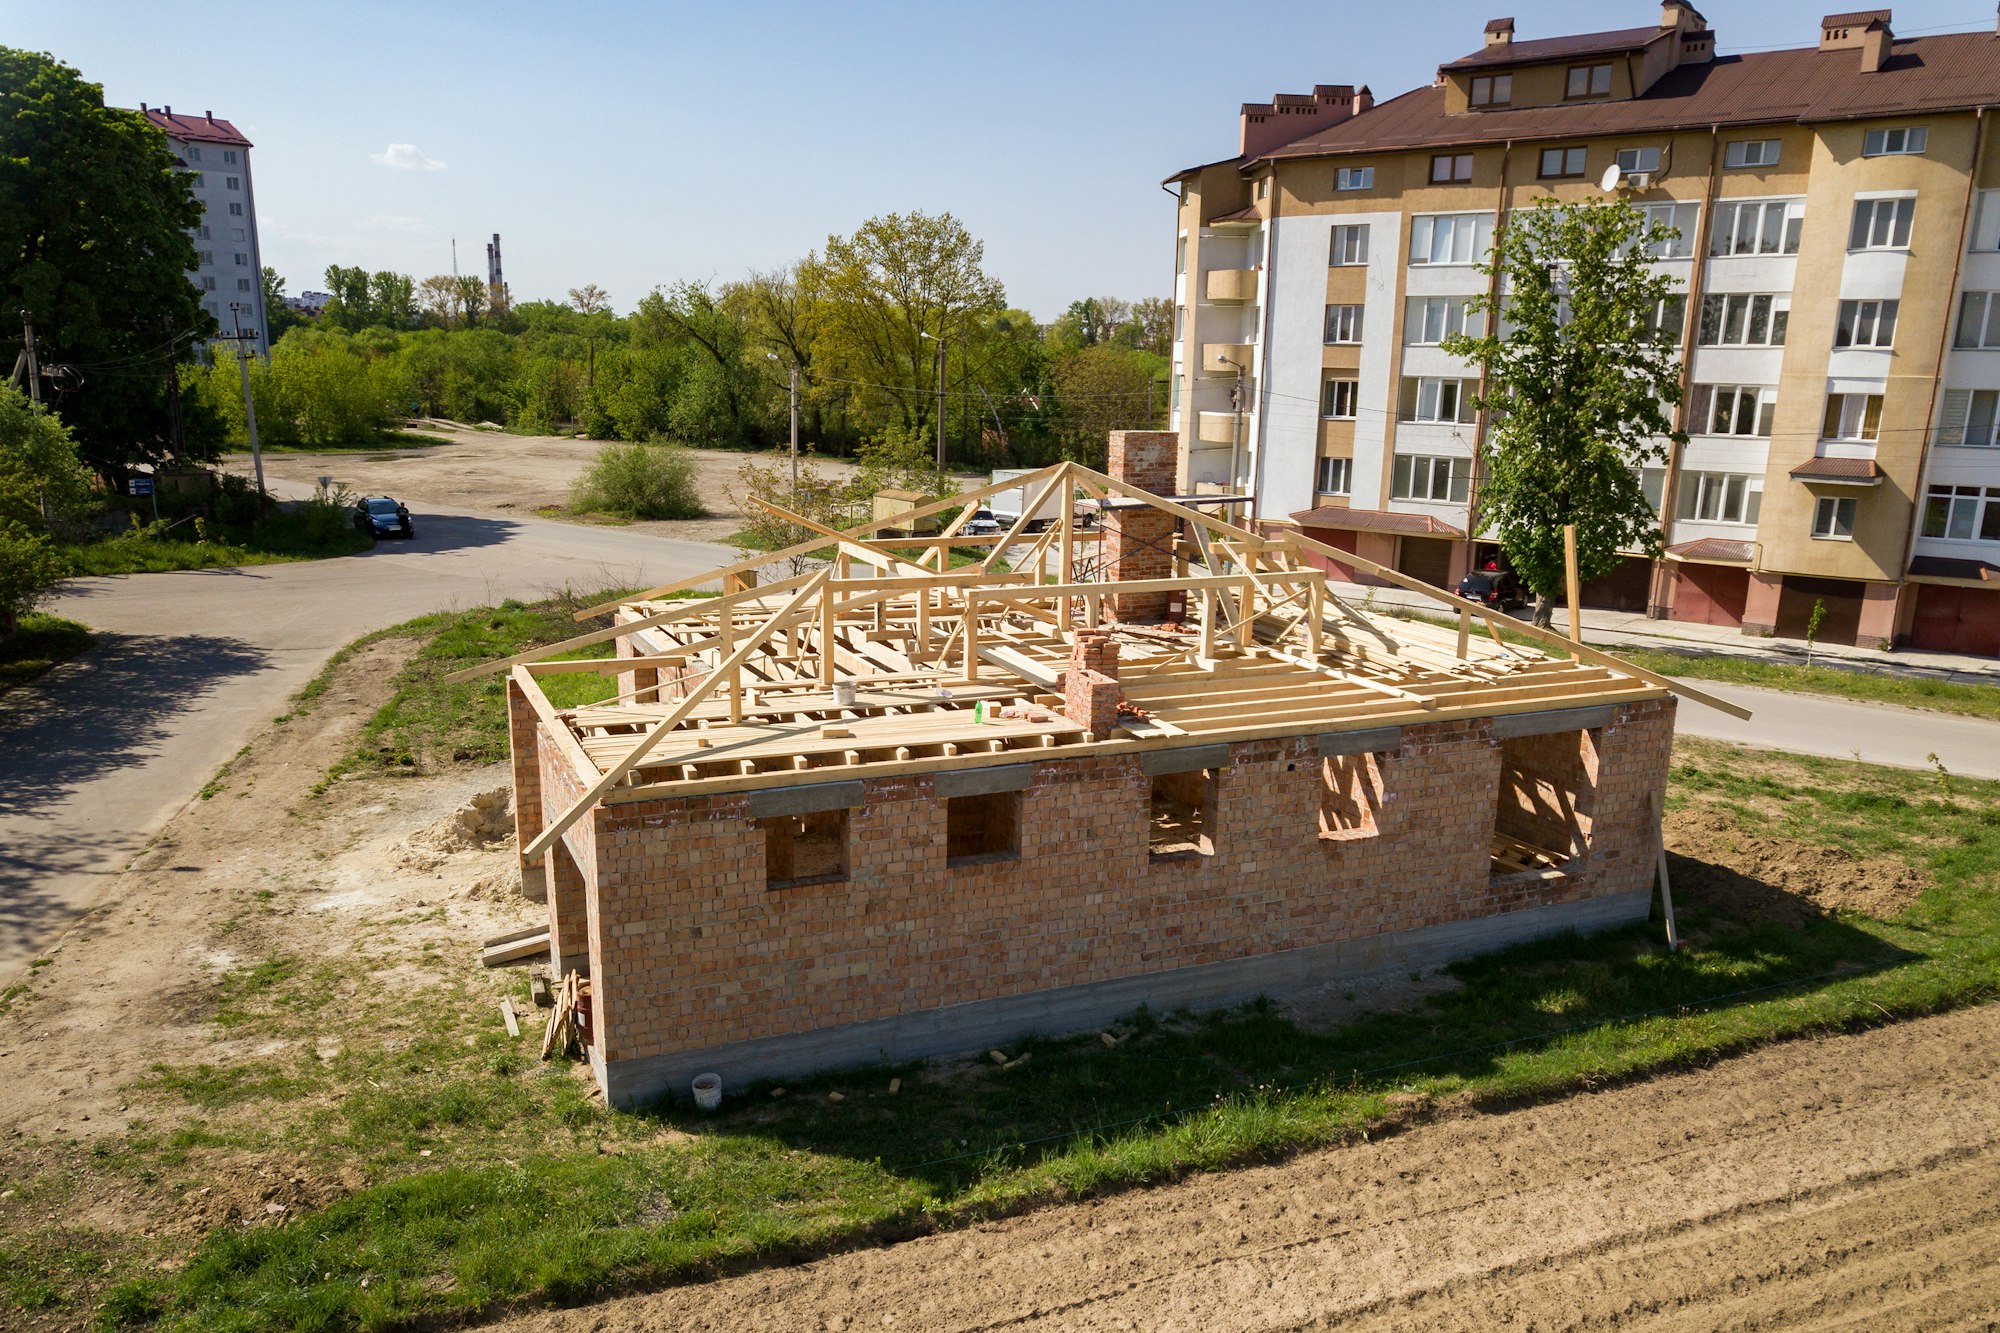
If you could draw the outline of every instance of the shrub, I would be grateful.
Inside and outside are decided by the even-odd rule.
[[[657,443],[604,445],[589,468],[571,486],[571,507],[578,512],[599,512],[630,519],[687,519],[706,514],[696,485],[693,462],[681,447]]]

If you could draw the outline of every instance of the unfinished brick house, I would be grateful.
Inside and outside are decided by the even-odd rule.
[[[1374,619],[1332,595],[1307,539],[1260,536],[1145,489],[1171,484],[1174,436],[1133,431],[1113,436],[1111,476],[1062,463],[1028,479],[1042,494],[1098,501],[1103,530],[1087,532],[1072,513],[1037,536],[1022,525],[994,539],[986,562],[945,571],[957,533],[877,544],[864,527],[813,542],[838,552],[829,567],[759,587],[741,585],[749,566],[723,571],[724,596],[670,601],[667,587],[616,606],[617,626],[570,642],[616,638],[617,659],[512,662],[508,693],[519,843],[530,892],[546,894],[555,966],[588,974],[589,1057],[610,1103],[629,1107],[714,1070],[729,1084],[820,1069],[977,1051],[1026,1033],[1085,1029],[1131,1012],[1295,994],[1370,973],[1419,967],[1565,929],[1596,930],[1647,915],[1675,708],[1664,679],[1586,648],[1567,659],[1504,645],[1466,604],[1440,606],[1457,626]],[[617,674],[617,698],[571,710],[551,707],[539,682],[574,670]]]

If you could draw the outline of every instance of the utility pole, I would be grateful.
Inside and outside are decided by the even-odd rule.
[[[180,466],[184,448],[184,436],[178,380],[174,329],[171,315],[162,315],[162,327],[167,339],[165,348],[167,405],[168,409],[170,446],[174,455],[176,467]]]
[[[40,373],[31,314],[26,308],[22,308],[21,313],[23,325],[24,347],[30,400],[37,407],[41,406]]]
[[[240,324],[241,303],[232,302],[230,308],[235,331],[232,340],[236,342],[246,410],[246,422],[260,502],[266,497],[265,482],[248,363],[243,344],[246,337],[254,339],[256,335],[254,330],[246,334]]]
[[[795,361],[790,367],[790,442],[792,480],[795,496],[798,482],[799,462],[799,406],[800,370]]]
[[[945,422],[946,408],[946,343],[943,337],[920,331],[920,340],[929,339],[938,343],[938,361],[936,374],[937,402],[936,465],[940,474],[945,470],[946,448]]]

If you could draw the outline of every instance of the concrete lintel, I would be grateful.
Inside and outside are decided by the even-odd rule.
[[[1492,720],[1492,734],[1495,739],[1525,737],[1601,728],[1612,724],[1616,710],[1612,704],[1594,707],[1565,709],[1495,716]]]
[[[829,810],[855,807],[864,804],[864,784],[857,780],[758,789],[748,793],[748,817],[757,819],[813,813]]]
[[[934,779],[936,796],[940,799],[1021,791],[1030,787],[1035,768],[1033,763],[937,772]]]
[[[692,1078],[707,1071],[721,1075],[727,1093],[760,1079],[789,1078],[832,1069],[956,1056],[1004,1045],[1024,1035],[1055,1035],[1088,1030],[1118,1021],[1145,1004],[1156,1010],[1226,1007],[1266,996],[1280,1000],[1383,974],[1401,973],[1571,930],[1587,933],[1645,920],[1653,895],[1643,890],[1604,897],[1096,983],[953,1005],[882,1019],[625,1061],[602,1062],[594,1050],[591,1057],[610,1106],[630,1110],[664,1094],[687,1098]]]
[[[1396,751],[1402,747],[1403,730],[1400,726],[1321,734],[1317,739],[1317,751],[1322,758],[1372,752]]]
[[[1160,776],[1186,772],[1227,767],[1230,763],[1230,746],[1226,744],[1211,745],[1146,751],[1141,754],[1141,772],[1148,776]]]

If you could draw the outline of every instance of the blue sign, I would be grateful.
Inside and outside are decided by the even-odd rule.
[[[131,477],[128,482],[129,492],[132,496],[151,496],[154,492],[154,479],[148,476]]]

